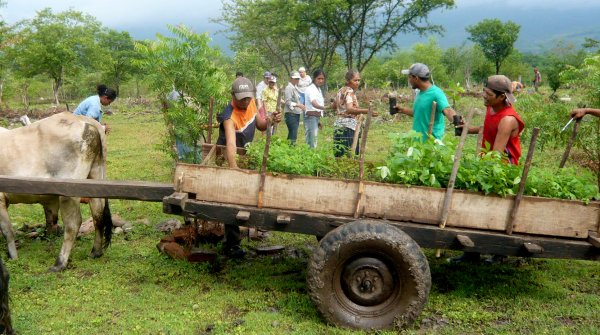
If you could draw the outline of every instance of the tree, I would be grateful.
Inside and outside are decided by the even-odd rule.
[[[479,45],[483,51],[486,58],[495,64],[496,70],[496,74],[499,74],[502,62],[510,55],[514,47],[514,44],[518,38],[520,27],[521,26],[511,21],[504,23],[497,19],[485,19],[475,25],[466,27],[466,31],[471,35],[468,39]]]
[[[50,7],[38,12],[36,17],[30,21],[23,21],[17,26],[22,29],[17,32],[20,37],[19,43],[15,43],[11,51],[16,63],[16,69],[21,76],[30,77],[37,75],[45,75],[53,79],[53,91],[55,104],[59,104],[58,93],[66,75],[79,71],[87,63],[99,60],[94,54],[96,50],[96,36],[102,26],[94,17],[72,10],[56,14],[52,13]]]
[[[119,94],[119,88],[122,82],[126,81],[135,72],[134,59],[139,58],[139,54],[135,51],[134,42],[129,33],[124,31],[120,32],[111,29],[100,34],[99,45],[105,56],[104,60],[97,65],[102,71],[105,78],[105,82],[115,89]]]
[[[169,152],[175,140],[180,141],[192,149],[185,161],[198,163],[200,158],[199,142],[203,138],[208,119],[209,101],[214,97],[214,106],[222,106],[231,98],[228,88],[233,79],[233,74],[228,81],[226,65],[214,61],[220,59],[220,52],[209,46],[210,38],[205,34],[197,34],[183,26],[168,26],[169,30],[175,36],[167,37],[159,34],[154,41],[142,43],[136,43],[136,49],[143,58],[135,62],[148,74],[150,86],[156,93],[163,106],[164,117],[170,134],[166,147]],[[180,94],[176,101],[168,101],[167,96],[174,89]]]
[[[383,50],[393,50],[398,46],[395,39],[398,34],[416,32],[422,35],[426,33],[440,33],[444,30],[441,26],[431,24],[427,19],[430,12],[437,9],[450,8],[454,5],[454,0],[417,0],[408,2],[403,0],[302,0],[305,7],[303,19],[320,28],[328,35],[333,37],[342,50],[344,55],[346,67],[362,70],[377,53]]]
[[[274,70],[273,66],[278,66],[288,73],[300,66],[304,66],[309,69],[331,67],[336,46],[333,40],[319,29],[311,26],[309,22],[300,19],[304,6],[296,0],[224,0],[222,14],[216,21],[226,25],[232,48],[236,53],[245,53],[244,57],[253,56],[259,56],[258,59],[251,57],[255,61],[259,62],[259,67],[252,70],[261,74],[263,69]]]

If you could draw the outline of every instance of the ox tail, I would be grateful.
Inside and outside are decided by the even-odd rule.
[[[3,263],[0,258],[0,334],[14,334],[14,331],[12,327],[11,316],[9,305],[9,293],[8,289],[9,283],[9,274]]]
[[[106,249],[110,244],[112,239],[113,225],[112,216],[110,211],[108,199],[105,199],[105,206],[104,206],[102,218],[101,222],[103,230],[104,243],[103,248]]]

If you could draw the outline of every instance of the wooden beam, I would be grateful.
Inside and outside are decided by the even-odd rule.
[[[0,175],[0,192],[22,194],[53,195],[79,197],[121,199],[139,200],[144,201],[162,202],[163,198],[170,195],[174,192],[174,186],[170,184],[157,183],[138,181],[101,180],[93,179],[64,179],[46,178],[20,177],[4,176]]]
[[[464,250],[463,246],[457,243],[457,235],[464,235],[473,241],[474,246],[468,251],[511,256],[546,258],[600,260],[600,249],[594,247],[586,240],[582,240],[535,236],[530,236],[517,234],[507,235],[502,232],[497,232],[472,229],[462,229],[447,226],[444,230],[434,225],[428,225],[398,221],[386,221],[405,232],[423,248],[435,248],[459,250]],[[305,234],[319,236],[325,236],[328,232],[345,223],[355,221],[352,216],[342,216],[310,213],[305,211],[285,211],[266,208],[258,209],[253,206],[238,206],[190,199],[186,202],[185,211],[186,216],[218,221],[275,231]],[[531,243],[543,247],[543,254],[532,254],[524,247],[524,243]],[[236,221],[236,215],[241,209],[251,213],[250,218],[247,222]],[[289,215],[292,223],[285,225],[275,223],[277,216],[282,214]],[[175,207],[171,212],[178,212]]]

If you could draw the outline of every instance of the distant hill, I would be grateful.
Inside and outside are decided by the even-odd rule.
[[[559,40],[571,42],[578,47],[586,36],[600,41],[600,0],[590,0],[589,8],[583,9],[566,9],[562,7],[569,7],[569,0],[565,0],[561,8],[549,8],[537,9],[530,6],[519,10],[513,5],[508,5],[499,1],[481,0],[482,5],[458,6],[454,9],[434,12],[430,15],[430,22],[444,26],[446,31],[443,36],[434,35],[439,45],[445,48],[456,46],[471,42],[467,40],[468,35],[465,30],[467,26],[475,24],[486,18],[498,18],[504,22],[511,20],[522,26],[515,47],[522,52],[538,53],[550,48]],[[232,53],[230,49],[229,42],[224,33],[215,33],[226,28],[208,20],[200,20],[188,25],[197,32],[209,32],[213,40],[213,45],[218,46],[228,54]],[[132,25],[125,22],[118,28],[129,31],[135,39],[154,39],[157,32],[155,23]],[[400,49],[406,49],[419,42],[426,42],[429,36],[421,37],[417,35],[398,35],[397,39]],[[158,32],[163,34],[170,35],[164,25]]]
[[[465,29],[468,26],[473,25],[487,18],[497,18],[504,22],[510,20],[520,25],[519,38],[516,43],[516,48],[522,52],[529,52],[536,53],[541,52],[552,47],[557,40],[563,40],[580,46],[585,37],[600,40],[600,1],[590,1],[590,10],[557,8],[529,9],[518,10],[514,7],[504,5],[500,2],[481,1],[486,5],[475,5],[460,7],[450,10],[433,12],[430,18],[430,22],[444,26],[446,31],[443,36],[435,36],[439,45],[445,48],[455,46],[460,46],[463,42],[472,43],[467,40],[468,34]],[[421,37],[414,35],[399,35],[398,39],[401,48],[408,47],[415,43],[427,41],[428,37]]]

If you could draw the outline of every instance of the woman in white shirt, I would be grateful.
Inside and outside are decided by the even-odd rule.
[[[313,74],[313,83],[306,88],[305,95],[305,104],[306,108],[304,122],[306,142],[308,146],[314,149],[317,145],[318,127],[320,119],[323,115],[323,111],[325,108],[323,95],[321,89],[325,82],[325,73],[321,70],[316,70]]]

